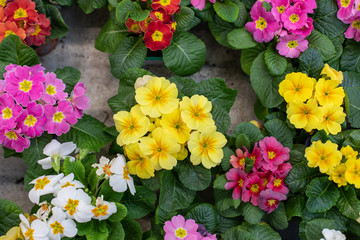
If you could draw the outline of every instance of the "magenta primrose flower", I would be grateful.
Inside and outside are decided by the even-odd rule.
[[[283,21],[284,27],[288,30],[293,30],[301,28],[304,26],[308,17],[306,12],[302,10],[299,7],[293,6],[288,7],[285,11],[281,16],[281,20]]]
[[[262,6],[262,2],[261,1],[257,1],[253,6],[250,12],[251,17],[253,21],[254,22],[250,22],[246,23],[245,27],[249,32],[253,34],[255,41],[259,42],[263,42],[263,41],[267,42],[271,41],[274,37],[274,33],[280,28],[280,26],[278,22],[277,23],[272,13],[271,12],[267,12],[265,8]]]
[[[8,148],[13,149],[17,152],[22,152],[22,151],[30,146],[30,140],[21,136],[19,133],[21,131],[20,129],[16,130],[9,130],[3,129],[1,130],[0,131],[0,142],[3,146]]]
[[[306,36],[310,35],[314,28],[313,23],[313,19],[309,17],[308,17],[303,27],[292,31],[290,32],[295,35],[299,35],[303,38],[308,37]]]
[[[226,174],[226,179],[230,182],[225,183],[225,189],[228,190],[234,188],[233,192],[232,197],[234,200],[240,199],[243,190],[244,184],[247,178],[247,173],[246,175],[245,171],[240,168],[231,168]]]
[[[275,174],[275,178],[274,176],[271,181],[266,185],[267,188],[273,190],[273,191],[281,193],[285,195],[288,194],[289,190],[287,186],[284,182],[284,178],[287,176],[284,174]]]
[[[254,172],[249,174],[244,185],[243,191],[242,194],[242,201],[244,202],[248,202],[250,199],[251,197],[251,202],[254,206],[258,206],[258,197],[261,192],[265,189],[265,186],[263,185],[263,181],[257,173]]]
[[[264,159],[263,166],[262,166],[264,170],[276,171],[278,168],[278,166],[288,160],[289,160],[289,148],[285,147],[283,147],[281,143],[276,140],[276,138],[272,137],[265,137],[264,139],[259,141],[259,145],[262,151],[262,152]]]
[[[44,129],[49,132],[47,133],[54,134],[55,134],[59,136],[64,133],[68,132],[70,128],[70,124],[72,125],[76,124],[77,120],[74,113],[73,108],[70,101],[64,100],[59,102],[57,107],[51,106],[53,105],[48,104],[44,106],[44,114],[47,120],[47,121],[44,126]]]
[[[197,233],[198,226],[193,219],[189,219],[185,221],[184,217],[180,215],[179,215],[172,217],[171,221],[166,221],[164,226],[163,228],[165,232],[165,235],[164,240],[196,240],[198,236]]]
[[[281,20],[281,16],[290,5],[290,0],[274,0],[271,2],[272,6],[271,12],[274,16],[276,21],[280,22]]]
[[[77,118],[81,118],[83,115],[83,110],[85,110],[89,108],[89,98],[85,95],[86,91],[86,89],[84,85],[84,83],[77,83],[74,88],[73,91],[72,98],[71,96],[70,100],[74,108],[74,113],[76,117]]]
[[[258,204],[259,208],[268,213],[268,214],[274,211],[278,206],[280,201],[283,201],[287,199],[287,197],[283,194],[276,192],[272,191],[271,189],[267,189],[267,190],[261,192],[259,197],[258,200]]]
[[[300,53],[305,51],[308,47],[308,42],[305,38],[300,35],[286,35],[288,36],[281,37],[279,38],[279,42],[276,47],[276,48],[279,52],[279,54],[289,58],[295,58],[299,57]]]
[[[293,166],[289,163],[288,162],[278,165],[277,173],[287,175],[291,169],[292,167]]]
[[[348,1],[341,0],[337,0],[338,5],[339,9],[337,13],[337,16],[340,20],[345,21],[353,15],[353,8],[355,1],[356,0],[346,0]]]
[[[350,39],[354,38],[353,39],[358,42],[360,41],[360,17],[359,17],[351,23],[345,33],[344,33],[346,38]]]
[[[52,72],[49,72],[45,74],[44,90],[42,98],[45,102],[53,105],[58,101],[65,100],[68,95],[68,94],[64,91],[66,87],[62,80],[56,78],[56,74]]]
[[[10,129],[15,127],[16,125],[15,121],[23,109],[21,106],[16,104],[13,96],[6,93],[0,96],[0,125],[0,129]]]
[[[293,0],[294,6],[299,8],[304,11],[308,13],[313,13],[313,10],[317,8],[317,5],[315,0]]]
[[[44,113],[43,106],[40,104],[36,104],[36,102],[30,102],[28,105],[27,109],[22,112],[16,121],[18,124],[19,122],[19,128],[21,129],[21,133],[23,133],[27,136],[31,138],[35,137],[36,136],[41,136],[44,131],[43,126],[46,121],[46,117],[42,114]]]
[[[194,8],[201,10],[203,10],[205,8],[206,0],[191,0],[191,4],[192,4]],[[217,1],[215,0],[208,0],[212,3],[214,3]]]
[[[44,74],[42,71],[38,71],[38,68],[31,68],[27,66],[17,66],[15,70],[7,74],[5,81],[6,81],[5,91],[15,97],[16,102],[26,107],[28,103],[32,100],[37,100],[41,98],[44,89],[43,88]]]

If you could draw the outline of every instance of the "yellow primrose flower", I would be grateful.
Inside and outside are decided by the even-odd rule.
[[[328,135],[330,133],[334,135],[340,132],[341,132],[341,125],[345,120],[346,115],[343,111],[343,108],[339,106],[336,106],[332,103],[328,104],[325,104],[321,109],[322,113],[322,117],[320,119],[319,130],[324,129]]]
[[[21,231],[21,229],[18,225],[17,227],[14,227],[9,230],[6,234],[6,235],[0,237],[0,240],[21,240],[25,239]]]
[[[309,99],[306,104],[300,101],[296,101],[289,103],[287,110],[287,116],[291,123],[295,125],[295,127],[300,129],[302,128],[309,132],[313,129],[317,128],[319,124],[319,120],[321,119],[321,111],[314,99]]]
[[[346,165],[343,163],[342,163],[337,166],[336,166],[329,177],[329,179],[338,184],[338,187],[345,186],[347,185],[347,181],[345,177],[345,173],[347,169]]]
[[[140,137],[144,136],[148,131],[150,123],[149,119],[140,111],[139,105],[135,105],[130,111],[130,113],[126,111],[121,111],[113,116],[115,122],[115,126],[118,132],[120,133],[117,138],[117,144],[121,146],[139,141]]]
[[[154,176],[154,168],[152,163],[148,157],[141,151],[140,150],[139,143],[133,143],[135,144],[130,144],[125,146],[125,151],[126,155],[130,160],[127,164],[128,171],[132,174],[136,175],[141,178],[146,179],[150,178]]]
[[[345,177],[348,183],[353,184],[354,184],[356,188],[360,188],[360,160],[356,159],[350,159],[352,160],[348,160],[346,164],[347,168],[346,172],[345,173]]]
[[[347,145],[349,146],[342,147],[340,150],[340,151],[345,158],[346,160],[355,159],[357,158],[358,152],[354,150],[351,146]]]
[[[181,144],[181,148],[179,152],[177,153],[176,158],[178,160],[184,160],[188,155],[188,151],[185,146],[185,144]]]
[[[150,121],[149,132],[151,132],[158,127],[161,127],[161,122],[160,118],[149,118]]]
[[[308,166],[314,168],[318,166],[319,166],[320,172],[329,174],[330,175],[332,171],[336,166],[340,164],[342,157],[342,156],[341,152],[337,150],[338,145],[328,140],[325,144],[320,141],[322,140],[318,140],[318,141],[312,143],[312,145],[305,150],[305,157],[307,158],[308,162]]]
[[[152,137],[144,137],[140,139],[140,143],[139,145],[140,149],[145,155],[149,156],[152,163],[155,169],[155,170],[159,170],[163,168],[169,170],[171,170],[177,164],[177,160],[173,155],[179,152],[181,147],[177,142],[176,138],[171,135],[168,131],[162,128],[156,128],[152,133]]]
[[[212,103],[204,96],[194,95],[190,98],[185,96],[180,103],[181,115],[182,118],[189,128],[201,131],[210,126],[212,126],[215,124],[213,120],[210,112],[212,108]]]
[[[190,161],[195,165],[202,163],[204,167],[209,169],[219,164],[223,158],[224,154],[222,149],[225,145],[227,141],[225,137],[222,133],[216,131],[216,127],[212,126],[207,128],[201,132],[195,131],[191,133],[190,138],[188,145],[189,151],[191,152]]]
[[[178,143],[183,144],[189,140],[190,136],[190,130],[182,119],[180,109],[176,109],[176,110],[169,114],[165,114],[162,116],[161,125],[164,129],[168,130],[172,136],[173,136],[177,139]]]
[[[178,94],[178,90],[175,84],[164,78],[153,77],[146,83],[145,87],[140,87],[136,89],[136,93],[135,97],[136,101],[140,104],[140,108],[142,112],[146,115],[148,115],[153,118],[162,116],[160,114],[167,114],[171,112],[178,107],[179,100],[177,98]]]
[[[338,87],[339,83],[337,80],[325,80],[324,78],[320,78],[318,82],[315,87],[315,96],[321,106],[328,103],[332,103],[335,105],[342,105],[345,95],[343,87]]]
[[[341,84],[343,80],[343,75],[342,71],[336,71],[336,70],[332,68],[326,63],[321,73],[321,75],[326,75],[326,78],[330,78],[330,80],[335,80],[339,83],[337,84]]]
[[[306,74],[298,72],[293,72],[295,73],[287,74],[284,80],[279,84],[279,92],[281,96],[283,96],[286,102],[290,102],[298,100],[304,102],[310,98],[311,98],[313,94],[314,86],[315,79],[308,77]]]

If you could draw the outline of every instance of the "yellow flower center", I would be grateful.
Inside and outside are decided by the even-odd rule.
[[[296,48],[299,44],[298,45],[297,40],[291,40],[293,41],[289,41],[287,44],[287,47],[291,49],[292,49]]]
[[[283,5],[279,6],[278,5],[277,9],[280,14],[282,14],[285,10],[285,6]]]
[[[35,24],[35,31],[30,35],[33,36],[37,36],[41,31],[42,30],[39,25]]]
[[[3,119],[10,119],[12,116],[12,110],[8,107],[6,107],[6,108],[2,110],[3,115]]]
[[[242,180],[241,178],[238,182],[238,186],[242,187],[244,182],[243,178]]]
[[[340,3],[341,1],[341,6],[344,7],[348,7],[350,3],[350,0],[341,0]]]
[[[357,176],[358,178],[360,174],[360,173],[359,169],[355,169],[354,171],[353,169],[353,175]]]
[[[102,168],[104,172],[107,176],[111,176],[111,170],[110,172],[111,165],[105,164],[103,168]]]
[[[97,207],[92,210],[92,214],[93,213],[95,217],[104,216],[106,216],[107,215],[108,205],[98,205]]]
[[[269,181],[265,178],[263,178],[263,186],[266,187],[266,186],[268,182]]]
[[[28,127],[32,127],[36,124],[37,120],[33,115],[28,115],[24,122],[24,124],[28,126]]]
[[[256,28],[261,30],[262,32],[267,26],[267,22],[264,18],[260,17],[259,18],[255,23],[256,23]]]
[[[24,80],[18,84],[20,85],[19,89],[24,92],[28,92],[30,91],[32,87],[32,82],[30,81]]]
[[[360,30],[360,21],[359,20],[355,20],[352,24],[352,28],[353,27],[357,29]],[[360,7],[360,4],[359,5]]]
[[[252,191],[250,192],[257,193],[258,192],[260,187],[259,186],[258,184],[253,184],[250,189]]]
[[[272,152],[274,151],[269,151],[268,154],[268,158],[271,160],[275,158],[276,157],[276,153]]]
[[[42,191],[46,185],[50,183],[50,181],[47,177],[43,177],[45,178],[39,179],[37,180],[35,186],[35,190],[41,189]]]
[[[5,136],[9,138],[7,139],[13,140],[11,139],[17,140],[18,138],[15,132],[14,131],[10,131],[6,133],[5,132]]]
[[[245,161],[245,158],[239,158],[238,162],[241,167],[244,163]]]
[[[275,179],[274,182],[274,186],[277,187],[281,186],[282,184],[282,180],[280,179]]]
[[[256,158],[256,156],[255,155],[251,155],[250,158],[251,159],[255,162]]]
[[[157,152],[161,152],[162,150],[161,146],[160,148],[159,146],[157,149]]]
[[[360,11],[360,3],[357,7],[357,10]]]
[[[138,24],[133,24],[132,23],[131,28],[134,32],[137,32],[140,28]]]
[[[0,6],[5,7],[6,3],[7,0],[0,0]]]
[[[11,30],[7,30],[5,33],[5,37],[9,36],[10,35],[16,35],[15,32],[14,32]]]
[[[157,30],[152,34],[152,38],[154,42],[159,42],[163,40],[163,33]]]
[[[320,160],[324,161],[328,158],[324,155],[321,155],[320,158]]]
[[[18,9],[14,12],[14,19],[23,18],[29,17],[28,16],[26,10],[27,9],[20,8]]]
[[[171,1],[172,0],[160,0],[160,2],[159,2],[162,6],[166,6],[170,5]]]
[[[53,116],[53,121],[56,122],[61,123],[62,121],[65,117],[63,113],[61,112],[56,112]]]
[[[275,205],[277,200],[273,199],[269,199],[268,202],[269,206],[271,206]]]
[[[181,238],[181,239],[187,236],[187,232],[186,230],[182,228],[178,228],[175,232],[175,236]]]
[[[53,230],[53,234],[55,235],[61,233],[59,234],[63,234],[64,232],[64,227],[57,221],[56,221],[52,224],[50,224],[50,226]]]
[[[35,230],[33,229],[28,228],[28,229],[25,233],[25,237],[29,238],[29,240],[34,240],[33,234]]]
[[[176,30],[177,22],[173,22],[171,25],[171,28],[174,30]]]
[[[71,216],[75,214],[76,208],[79,204],[79,200],[76,200],[68,199],[68,203],[69,204],[65,205],[65,210],[69,211],[69,213]]]
[[[61,186],[61,188],[65,188],[71,186],[75,186],[75,184],[70,184],[72,183],[68,182],[67,183]]]
[[[50,83],[46,88],[46,92],[47,94],[52,95],[56,94],[56,89],[54,85],[53,87]]]
[[[126,167],[123,167],[123,173],[124,171],[123,175],[123,179],[128,180],[130,180],[129,173]]]
[[[293,23],[295,23],[299,21],[299,16],[296,14],[292,14],[289,18],[289,20]]]
[[[161,21],[165,20],[163,18],[163,14],[159,12],[155,12],[155,14],[156,18],[160,20]]]

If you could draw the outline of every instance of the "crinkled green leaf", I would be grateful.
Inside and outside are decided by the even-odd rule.
[[[283,74],[285,71],[287,67],[287,59],[283,56],[281,56],[275,48],[275,44],[274,46],[273,44],[268,46],[264,56],[265,62],[266,65],[271,75],[275,76],[279,76]]]
[[[299,58],[300,65],[299,66],[299,70],[304,73],[311,77],[318,78],[322,69],[323,69],[324,65],[321,54],[320,53],[317,49],[310,47],[302,53]]]
[[[255,59],[256,59],[258,55],[266,49],[265,45],[261,44],[257,44],[255,47],[247,49],[243,49],[241,52],[240,63],[241,61],[241,67],[245,74],[250,75],[251,68]]]
[[[354,188],[350,186],[346,189],[342,188],[339,188],[340,193],[340,197],[336,205],[336,206],[341,213],[345,216],[352,219],[357,220],[360,216],[360,201],[356,195]]]
[[[243,202],[242,204],[241,202],[240,209],[241,215],[244,216],[245,221],[251,224],[255,224],[259,223],[264,214],[264,212],[259,208],[253,205],[249,202]]]
[[[128,211],[127,217],[136,219],[141,218],[145,216],[151,212],[155,210],[155,202],[157,198],[156,193],[150,190],[143,186],[136,186],[136,191],[135,195],[133,195],[128,191],[126,191],[123,197],[121,202],[127,207]]]
[[[0,234],[4,236],[7,232],[9,230],[13,227],[19,226],[20,221],[19,214],[22,214],[23,212],[22,210],[16,203],[6,199],[0,199],[0,220],[1,218],[0,225]]]
[[[345,87],[344,89],[346,94],[345,99],[345,108],[347,117],[349,122],[352,127],[356,128],[360,128],[360,100],[359,95],[360,87]]]
[[[66,91],[69,95],[72,92],[74,87],[78,82],[79,81],[81,76],[81,72],[77,69],[72,67],[66,66],[68,67],[61,68],[57,68],[55,72],[57,78],[62,80],[66,85],[65,93]]]
[[[311,240],[312,239],[320,239],[324,237],[322,234],[322,230],[325,228],[331,229],[335,229],[335,220],[323,219],[316,219],[306,222],[305,229],[305,234],[307,238],[307,239]]]
[[[187,188],[194,191],[201,191],[206,189],[210,185],[211,181],[211,173],[210,169],[207,169],[201,165],[194,165],[188,160],[190,159],[186,159],[183,161],[179,161],[175,169],[179,177],[180,182]]]
[[[192,22],[195,16],[195,15],[194,11],[190,8],[185,6],[182,6],[180,12],[176,14],[175,15],[176,23],[177,23],[176,27],[176,31],[183,31],[183,29],[186,29],[188,25]]]
[[[85,183],[85,169],[81,161],[77,160],[72,162],[69,158],[66,158],[63,164],[63,171],[65,175],[68,175],[72,173],[74,174],[74,179],[78,180],[83,183]]]
[[[83,11],[87,14],[91,13],[96,9],[104,7],[109,2],[106,0],[78,0],[78,4]]]
[[[208,204],[201,204],[189,210],[185,216],[186,219],[193,219],[197,224],[201,224],[205,226],[206,230],[212,234],[215,230],[217,226],[216,210],[215,209],[212,205]]]
[[[227,40],[228,42],[233,48],[238,49],[243,49],[255,47],[257,44],[254,40],[252,34],[249,32],[244,28],[239,28],[232,30],[227,36]]]
[[[303,191],[308,184],[309,184],[312,179],[321,175],[317,169],[313,168],[309,168],[306,163],[298,163],[300,164],[293,165],[292,168],[287,176],[284,181],[286,181],[285,182],[289,188],[290,192],[296,193],[297,192]]]
[[[223,20],[217,15],[215,15],[213,21],[210,21],[208,24],[210,31],[218,43],[224,46],[229,48],[233,48],[228,42],[227,40],[227,36],[232,30],[236,28],[235,25],[230,23]]]
[[[327,61],[336,56],[336,50],[334,45],[330,39],[325,35],[316,30],[313,30],[309,36],[307,38],[310,47],[314,47],[316,49],[321,53],[323,61]]]
[[[284,202],[280,202],[277,209],[269,214],[270,224],[276,229],[283,230],[287,228],[288,226],[288,222]]]
[[[263,125],[268,133],[268,136],[272,136],[276,138],[284,147],[289,147],[287,148],[292,149],[293,145],[293,142],[292,133],[289,127],[282,121],[278,119],[273,119],[268,121]]]
[[[51,28],[50,33],[51,33],[50,38],[54,39],[61,38],[65,36],[69,30],[69,28],[64,21],[60,12],[57,7],[51,4],[44,4],[45,9],[47,18],[50,19],[51,24]]]
[[[360,73],[360,47],[358,43],[353,40],[347,40],[345,43],[345,48],[340,60],[341,70],[346,71],[353,71],[359,73]]]
[[[103,52],[108,52],[110,53],[114,51],[119,44],[122,39],[128,35],[129,31],[125,24],[119,24],[115,23],[112,19],[109,18],[109,19],[102,28],[100,33],[95,42],[95,48]]]

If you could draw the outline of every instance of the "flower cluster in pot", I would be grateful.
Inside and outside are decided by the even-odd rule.
[[[0,142],[3,146],[13,149],[17,152],[21,152],[25,149],[29,147],[30,143],[29,139],[41,136],[46,131],[51,134],[60,135],[69,131],[70,125],[74,125],[83,115],[83,111],[89,107],[89,98],[85,95],[86,89],[83,83],[77,83],[74,88],[72,95],[70,97],[65,91],[66,86],[61,79],[57,78],[55,73],[51,72],[45,72],[45,70],[41,65],[37,65],[30,67],[11,64],[5,67],[4,80],[0,80]]]
[[[190,155],[190,160],[195,166],[201,163],[204,167],[209,169],[218,165],[221,161],[224,155],[222,148],[227,142],[225,136],[221,133],[216,131],[215,123],[210,112],[212,108],[212,104],[206,97],[199,95],[194,95],[190,98],[186,96],[180,101],[178,98],[178,90],[175,84],[163,78],[144,75],[142,78],[138,78],[135,83],[135,99],[138,104],[132,107],[130,111],[120,111],[114,115],[115,126],[119,133],[117,140],[118,145],[123,146],[125,154],[130,161],[127,164],[130,173],[136,175],[141,178],[149,178],[154,176],[154,171],[162,169],[170,170],[177,165],[177,161],[187,158],[189,149]]]
[[[299,57],[300,53],[305,51],[308,47],[308,42],[305,38],[313,31],[313,19],[307,15],[312,13],[317,6],[315,0],[304,1],[302,0],[275,0],[271,1],[267,1],[271,8],[269,12],[263,5],[263,1],[257,1],[253,6],[250,12],[251,17],[253,21],[246,24],[245,27],[249,32],[253,34],[255,41],[260,42],[269,42],[276,37],[278,42],[276,47],[280,55],[291,58],[295,58]]]
[[[40,13],[36,10],[36,5],[34,1],[28,0],[15,0],[13,1],[0,1],[0,42],[9,35],[15,35],[19,36],[21,40],[25,43],[30,46],[32,45],[39,46],[46,42],[46,37],[50,35],[51,26],[50,25],[50,20],[44,14]]]
[[[337,17],[343,22],[346,24],[349,24],[349,26],[345,33],[344,32],[345,37],[349,39],[353,39],[358,42],[360,41],[360,1],[358,0],[351,0],[345,1],[341,0],[337,0],[338,5],[339,9],[337,13]]]

